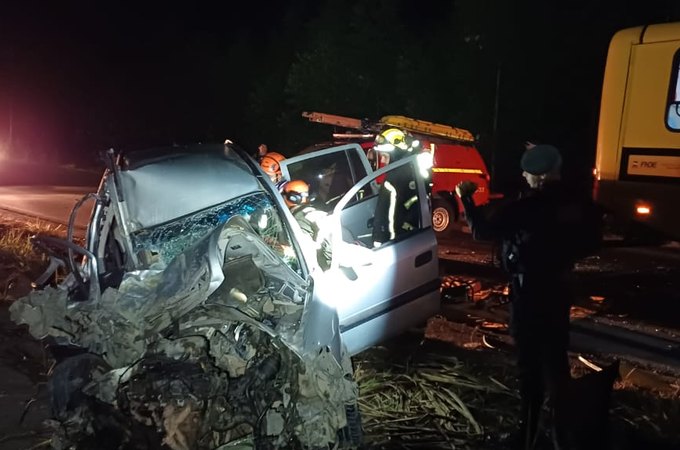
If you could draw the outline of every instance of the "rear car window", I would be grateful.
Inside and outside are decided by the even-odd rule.
[[[678,49],[674,55],[671,71],[666,119],[666,127],[670,130],[676,132],[680,132],[680,49]]]

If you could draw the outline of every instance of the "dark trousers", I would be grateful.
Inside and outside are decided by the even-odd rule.
[[[553,274],[523,274],[523,276],[513,276],[511,290],[512,302],[511,333],[515,341],[517,352],[517,364],[519,373],[522,423],[527,443],[534,442],[539,416],[544,399],[544,394],[548,393],[553,413],[553,431],[556,439],[561,441],[566,431],[566,398],[570,373],[568,357],[569,331],[569,314],[571,302],[570,286],[562,276]]]

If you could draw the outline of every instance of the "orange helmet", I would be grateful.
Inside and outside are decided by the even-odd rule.
[[[282,192],[286,205],[290,208],[297,205],[305,204],[309,202],[309,185],[305,182],[301,180],[293,180],[286,183],[283,188]]]
[[[281,177],[281,171],[279,161],[274,157],[270,156],[271,153],[266,154],[260,162],[260,165],[263,170],[270,178],[273,182],[277,182]]]
[[[274,159],[278,162],[280,162],[284,160],[285,158],[283,155],[277,152],[268,152],[264,155]]]

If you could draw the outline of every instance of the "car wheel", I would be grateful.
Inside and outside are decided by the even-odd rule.
[[[435,199],[433,202],[432,217],[432,225],[434,230],[438,236],[443,237],[449,236],[455,228],[456,213],[453,206],[447,201],[443,199]]]

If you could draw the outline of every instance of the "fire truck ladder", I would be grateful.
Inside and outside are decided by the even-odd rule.
[[[403,116],[391,115],[383,117],[377,122],[364,119],[360,119],[317,112],[303,112],[302,116],[313,122],[326,124],[349,129],[361,130],[365,133],[372,132],[379,132],[383,129],[389,127],[394,127],[415,133],[426,135],[442,137],[463,142],[474,142],[474,137],[468,130],[421,120],[414,119]]]

